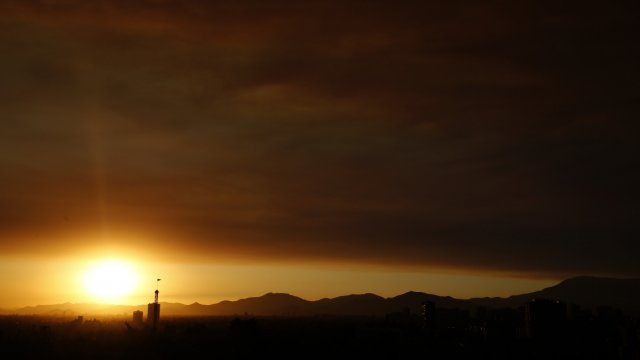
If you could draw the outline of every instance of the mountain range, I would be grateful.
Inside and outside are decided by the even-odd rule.
[[[408,309],[413,313],[420,313],[422,302],[431,301],[439,308],[454,308],[472,311],[480,306],[494,308],[517,308],[534,298],[555,299],[593,309],[603,305],[618,308],[630,315],[640,315],[640,279],[619,279],[582,276],[565,280],[554,286],[530,293],[511,296],[506,298],[486,298],[457,299],[447,296],[440,296],[419,292],[409,292],[393,297],[385,298],[371,293],[343,296],[310,301],[286,293],[268,293],[259,297],[253,297],[232,301],[224,301],[209,305],[195,303],[187,305],[179,303],[161,303],[161,314],[169,316],[229,316],[246,314],[254,316],[273,316],[354,315],[379,316]],[[65,303],[61,304],[32,306],[11,310],[0,310],[0,314],[33,315],[54,315],[59,316],[123,314],[129,315],[135,310],[146,311],[146,305],[111,305],[84,303]]]

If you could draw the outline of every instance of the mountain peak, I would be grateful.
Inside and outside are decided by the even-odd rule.
[[[411,291],[409,291],[391,298],[389,299],[400,299],[419,298],[425,298],[429,295],[428,294],[421,292]]]
[[[577,276],[562,281],[556,285],[543,290],[558,288],[582,288],[586,290],[591,289],[591,290],[602,289],[600,290],[610,289],[613,287],[632,287],[640,286],[640,279],[634,278],[614,278],[590,276]]]
[[[565,279],[566,280],[561,281],[558,285],[562,284],[573,283],[591,282],[596,281],[602,281],[617,280],[619,279],[615,279],[603,277],[599,277],[587,275],[583,275],[581,276],[577,276]]]
[[[300,300],[304,301],[304,300],[296,296],[286,293],[279,293],[269,292],[259,297],[259,298],[268,299],[280,299],[284,300],[285,299],[296,300]]]

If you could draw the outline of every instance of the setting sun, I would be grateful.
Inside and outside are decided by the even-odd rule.
[[[137,273],[131,265],[123,261],[117,260],[106,260],[91,265],[84,277],[84,283],[85,287],[92,297],[100,301],[106,302],[117,301],[122,297],[131,293],[134,289],[137,283]]]

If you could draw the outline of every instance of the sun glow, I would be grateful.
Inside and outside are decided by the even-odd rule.
[[[87,291],[97,300],[103,302],[113,302],[121,300],[125,296],[130,294],[136,287],[138,280],[137,274],[133,266],[126,262],[119,260],[106,260],[92,264],[84,275],[84,284]]]

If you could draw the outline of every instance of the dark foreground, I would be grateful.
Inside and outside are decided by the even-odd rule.
[[[316,317],[304,318],[268,317],[250,318],[218,317],[164,318],[156,331],[145,325],[134,326],[128,318],[82,319],[18,316],[0,317],[0,359],[109,359],[132,358],[145,359],[218,358],[333,359],[337,358],[432,359],[640,359],[639,346],[640,327],[637,320],[611,314],[575,320],[538,329],[537,336],[522,327],[517,312],[505,311],[472,318],[454,316],[449,321],[434,325],[427,324],[418,316],[402,313],[380,318],[352,317]]]

